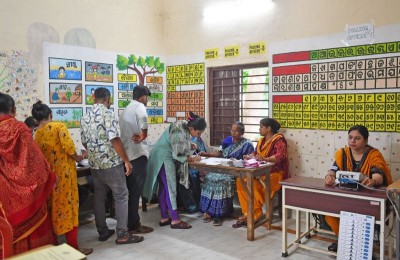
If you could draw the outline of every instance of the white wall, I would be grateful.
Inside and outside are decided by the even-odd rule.
[[[159,54],[167,57],[171,55],[199,55],[209,48],[221,48],[231,45],[241,45],[242,55],[236,58],[206,61],[206,67],[233,64],[257,62],[267,60],[268,55],[248,56],[245,48],[248,43],[264,40],[268,43],[341,33],[347,24],[353,25],[373,21],[376,27],[400,23],[400,1],[396,0],[274,0],[273,8],[256,18],[252,11],[247,11],[245,19],[221,22],[213,25],[206,24],[202,16],[203,9],[208,5],[216,3],[242,1],[240,0],[75,0],[64,1],[59,0],[0,0],[0,51],[22,50],[28,61],[38,66],[36,88],[39,99],[43,94],[42,42],[45,41],[97,48],[101,50]],[[322,177],[331,163],[334,151],[345,143],[346,132],[298,130],[286,129],[285,133],[289,143],[291,170],[293,174]],[[389,162],[395,178],[400,176],[399,146],[400,134],[372,133],[370,143],[380,148]],[[163,131],[164,125],[154,126],[154,131]]]

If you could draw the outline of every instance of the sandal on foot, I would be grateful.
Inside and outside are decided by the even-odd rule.
[[[121,239],[117,239],[116,238],[115,243],[120,245],[121,244],[129,244],[142,242],[145,239],[141,236],[139,236],[128,234],[127,236]]]
[[[204,222],[202,223],[208,223],[212,221],[213,219],[211,217],[205,216],[207,217],[203,217],[202,221]]]
[[[234,228],[246,227],[247,226],[247,222],[242,220],[239,220],[234,224],[231,226]]]
[[[223,222],[224,221],[220,218],[214,218],[213,225],[214,226],[222,226]]]
[[[171,229],[189,229],[193,227],[189,224],[183,221],[181,221],[175,224],[172,224],[170,225]]]
[[[115,232],[115,230],[113,230],[109,229],[107,233],[101,234],[99,236],[98,240],[101,241],[105,241],[109,239]]]
[[[151,233],[153,230],[153,228],[142,225],[141,224],[138,228],[134,229],[131,230],[130,228],[129,233],[131,234],[144,234]]]
[[[169,217],[168,220],[164,222],[160,222],[162,221],[160,219],[159,226],[166,226],[171,224],[171,220]]]
[[[328,245],[328,250],[333,252],[337,252],[337,248],[338,246],[336,242],[333,242],[329,247]]]
[[[90,255],[93,251],[93,249],[91,248],[79,248],[78,251],[79,251],[85,255]]]

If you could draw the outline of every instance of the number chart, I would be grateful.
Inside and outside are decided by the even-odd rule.
[[[273,96],[273,117],[281,123],[282,127],[289,128],[318,129],[325,130],[346,130],[356,124],[364,125],[371,131],[400,132],[400,93],[360,93],[358,94],[327,94],[305,95],[277,95]]]
[[[307,51],[284,52],[277,50],[272,55],[271,75],[272,81],[272,99],[273,117],[280,121],[283,127],[294,128],[330,130],[346,130],[356,124],[365,125],[370,131],[385,132],[400,132],[400,108],[400,42],[395,41],[362,45],[333,48],[324,48]]]
[[[275,66],[272,70],[272,92],[281,92],[314,91],[349,90],[391,89],[400,87],[400,56],[394,56],[392,55],[400,52],[400,42],[378,43],[377,44],[319,50],[277,54],[273,55],[273,65],[291,62],[301,62],[301,64],[285,66]]]
[[[167,122],[173,122],[177,120],[186,119],[190,110],[191,111],[203,117],[205,116],[205,96],[204,83],[205,79],[204,74],[204,63],[198,63],[194,64],[188,64],[172,66],[167,66]]]

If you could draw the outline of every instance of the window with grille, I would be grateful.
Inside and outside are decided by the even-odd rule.
[[[225,137],[231,135],[229,130],[233,122],[240,121],[245,125],[245,137],[256,143],[259,136],[259,121],[263,118],[269,116],[269,74],[268,63],[260,63],[256,64],[251,64],[230,66],[222,67],[208,68],[209,91],[210,137],[210,144],[217,147]]]

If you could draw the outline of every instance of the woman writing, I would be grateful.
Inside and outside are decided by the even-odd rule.
[[[285,137],[281,134],[279,134],[280,124],[275,119],[269,118],[260,119],[260,125],[259,132],[261,137],[258,141],[255,153],[251,154],[250,156],[246,156],[246,160],[253,157],[258,161],[275,163],[271,168],[270,180],[271,192],[271,198],[274,196],[275,192],[281,188],[280,181],[289,177],[288,167],[287,144]],[[254,217],[256,221],[264,215],[262,209],[265,202],[266,190],[261,181],[254,181]],[[239,201],[243,214],[233,226],[235,228],[247,225],[247,193],[239,179],[236,183]]]
[[[78,212],[79,208],[78,193],[77,175],[75,162],[80,162],[85,157],[82,155],[77,155],[73,141],[68,130],[64,124],[60,122],[52,122],[51,108],[39,101],[33,105],[32,114],[39,124],[35,133],[35,140],[39,146],[50,165],[51,169],[57,176],[57,181],[52,193],[51,202],[51,214],[54,232],[58,235],[65,234],[67,243],[84,254],[87,255],[92,253],[93,249],[89,248],[79,248],[77,239],[78,235]]]
[[[199,137],[204,131],[206,127],[206,120],[193,113],[191,111],[188,120],[184,120],[171,124],[164,132],[154,146],[149,158],[148,168],[148,172],[144,189],[144,196],[150,198],[153,193],[156,189],[156,182],[158,179],[159,187],[159,205],[161,213],[161,219],[159,223],[160,226],[170,225],[171,229],[190,229],[191,225],[181,220],[177,211],[177,204],[176,200],[177,194],[177,181],[176,170],[180,173],[179,182],[187,188],[189,184],[189,175],[188,162],[201,160],[201,156],[192,157],[192,146],[191,137]]]
[[[359,172],[363,174],[367,177],[362,182],[362,184],[371,187],[382,185],[386,186],[392,183],[392,179],[390,171],[382,154],[376,149],[368,145],[368,140],[369,134],[368,130],[365,126],[355,125],[348,130],[348,146],[338,150],[335,155],[335,162],[325,177],[325,181],[326,185],[335,185],[336,171],[340,170],[345,171]],[[325,216],[325,220],[337,236],[339,233],[339,218],[329,216]],[[337,242],[333,242],[328,248],[328,250],[337,252]]]
[[[200,202],[200,211],[204,213],[203,222],[207,223],[213,220],[213,225],[218,226],[222,225],[222,218],[229,216],[233,213],[234,183],[234,179],[231,175],[212,173],[208,173],[205,178],[203,183]],[[232,124],[230,131],[231,135],[224,139],[218,152],[210,153],[201,152],[200,155],[218,157],[242,159],[244,155],[248,155],[254,151],[253,143],[250,140],[243,137],[245,129],[244,124],[240,122]]]

